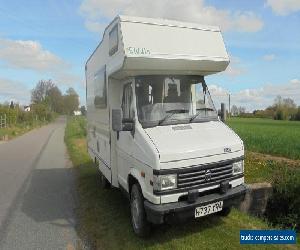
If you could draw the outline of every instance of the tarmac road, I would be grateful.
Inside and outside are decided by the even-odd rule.
[[[75,226],[76,222],[74,213],[74,209],[76,205],[76,198],[74,186],[75,180],[75,174],[67,155],[64,139],[65,118],[60,118],[54,123],[32,131],[11,141],[0,144],[0,249],[68,249],[75,249],[80,242],[76,234]]]

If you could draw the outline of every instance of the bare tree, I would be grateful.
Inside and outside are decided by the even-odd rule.
[[[231,113],[233,116],[237,116],[239,113],[238,107],[235,105],[234,104],[231,108]]]
[[[293,118],[297,112],[297,106],[292,98],[282,98],[281,96],[277,96],[274,101],[273,107],[274,111],[274,118],[278,120],[280,120],[293,119]]]
[[[54,88],[55,86],[55,84],[51,81],[53,80],[40,80],[37,84],[35,88],[32,90],[31,95],[31,102],[36,104],[45,101],[47,95],[50,89]]]
[[[238,113],[241,114],[247,113],[246,112],[246,108],[241,106],[238,108]]]

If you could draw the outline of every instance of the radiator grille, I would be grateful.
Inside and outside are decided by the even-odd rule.
[[[216,183],[223,181],[232,177],[232,164],[226,164],[228,165],[208,166],[203,166],[203,169],[195,168],[197,169],[193,168],[188,169],[185,171],[178,174],[178,182],[177,184],[178,188],[191,188],[194,186],[198,186]]]

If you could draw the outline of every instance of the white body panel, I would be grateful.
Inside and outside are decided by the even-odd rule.
[[[231,153],[241,151],[242,142],[228,127],[221,122],[217,121],[209,121],[211,122],[199,123],[193,123],[186,125],[160,126],[146,129],[146,131],[159,151],[160,157],[160,162],[163,163],[174,162],[182,160],[201,158],[211,156],[224,154],[224,147],[231,148]]]
[[[184,23],[173,21],[169,21],[149,19],[142,19],[137,22],[135,19],[128,17],[121,17],[121,28],[123,36],[123,43],[125,54],[124,70],[128,74],[147,74],[151,71],[156,73],[154,74],[178,71],[184,74],[207,75],[225,70],[229,62],[228,54],[227,54],[219,28],[209,26],[205,27],[194,24]]]
[[[141,75],[169,74],[186,75],[206,75],[224,71],[229,64],[229,60],[219,28],[175,21],[121,16],[114,19],[104,32],[102,41],[86,63],[88,142],[88,150],[91,157],[99,163],[99,169],[114,187],[122,187],[128,191],[128,175],[132,176],[138,180],[145,198],[155,204],[179,201],[178,197],[187,193],[182,193],[158,196],[153,194],[153,170],[168,169],[176,169],[226,160],[240,157],[244,155],[243,143],[235,133],[220,121],[215,121],[189,124],[190,129],[174,130],[173,128],[181,125],[160,126],[144,129],[138,120],[137,113],[135,111],[135,129],[134,136],[131,132],[121,131],[118,138],[116,131],[112,131],[111,110],[121,108],[124,85],[132,82],[133,93],[135,93],[134,76]],[[117,49],[112,49],[111,37],[117,26]],[[232,186],[237,185],[243,182],[243,178],[232,182]],[[106,105],[103,104],[103,96],[99,95],[99,91],[106,94]],[[224,147],[230,147],[232,152],[224,153]],[[101,78],[101,85],[100,91],[97,81]],[[99,107],[99,97],[102,103]],[[133,95],[133,104],[136,99]]]

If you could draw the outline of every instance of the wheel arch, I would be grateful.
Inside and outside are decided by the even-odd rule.
[[[132,186],[137,183],[140,187],[143,195],[143,197],[145,197],[145,193],[144,195],[145,189],[145,179],[141,177],[139,171],[133,168],[132,168],[129,173],[127,178],[128,188],[129,197],[130,195]]]

